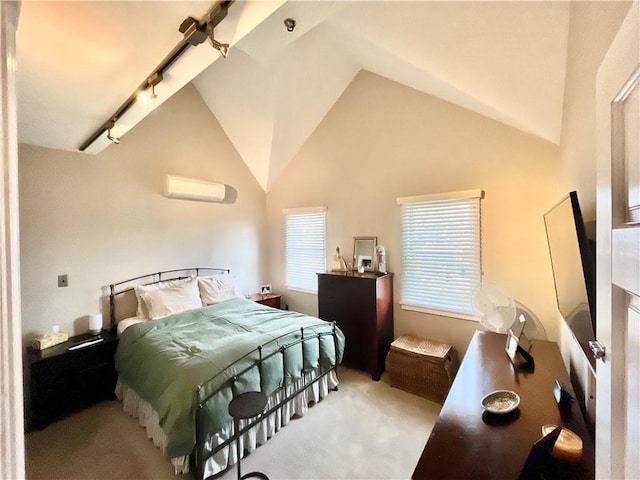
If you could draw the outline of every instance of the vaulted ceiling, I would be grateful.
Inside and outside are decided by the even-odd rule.
[[[112,132],[126,142],[126,132],[186,84],[192,82],[265,192],[288,164],[360,70],[366,70],[450,102],[556,144],[560,141],[570,9],[569,2],[514,2],[290,1],[235,1],[214,33],[218,40],[232,44],[226,60],[207,43],[192,48],[171,66],[156,90],[158,100],[146,105],[136,103],[117,123]],[[76,152],[81,144],[112,115],[183,37],[177,28],[188,15],[199,19],[212,4],[208,2],[160,1],[40,2],[24,1],[17,38],[19,142]],[[103,135],[85,151],[89,154],[116,147]],[[287,18],[296,19],[296,29],[289,33],[282,22]]]

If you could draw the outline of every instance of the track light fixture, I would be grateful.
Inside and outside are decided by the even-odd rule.
[[[163,78],[162,73],[156,72],[150,76],[147,81],[147,88],[138,94],[138,100],[145,104],[149,103],[157,98],[155,91],[155,86],[161,82]]]
[[[204,42],[208,36],[208,22],[201,23],[193,17],[187,17],[181,24],[179,27],[179,32],[183,34],[185,42],[192,46],[196,46]]]
[[[115,137],[111,135],[111,130],[115,125],[115,123],[116,122],[112,121],[108,124],[107,129],[107,138],[112,142],[115,144],[119,144],[120,143],[120,139],[119,137]]]
[[[155,93],[155,88],[152,84],[151,88],[151,92],[150,93],[148,88],[142,91],[138,94],[137,99],[140,102],[145,105],[149,103],[157,98],[157,96]]]
[[[229,48],[229,44],[223,44],[214,39],[213,34],[209,37],[211,43],[213,47],[219,51],[223,58],[227,58]]]
[[[199,45],[209,38],[213,46],[220,51],[223,57],[227,56],[229,45],[217,42],[213,37],[212,30],[226,18],[229,8],[236,0],[218,0],[211,6],[200,20],[190,17],[184,20],[178,30],[183,34],[183,38],[166,56],[145,80],[116,111],[110,118],[97,129],[80,145],[79,150],[84,151],[106,132],[108,139],[114,143],[120,143],[120,138],[110,135],[116,119],[121,119],[137,100],[142,101],[142,93],[146,93],[147,98],[155,98],[155,86],[162,81],[162,75],[172,65],[191,47]],[[146,91],[151,90],[150,94]]]
[[[194,17],[187,17],[182,23],[179,28],[179,30],[183,35],[186,42],[192,46],[196,46],[202,43],[208,38],[212,46],[219,51],[224,58],[228,56],[229,44],[225,43],[221,43],[214,38],[214,28],[217,24],[211,20],[202,22],[198,22]]]

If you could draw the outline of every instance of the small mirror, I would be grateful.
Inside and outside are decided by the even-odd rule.
[[[377,237],[354,237],[354,242],[353,269],[360,271],[374,271],[375,248],[377,243]]]

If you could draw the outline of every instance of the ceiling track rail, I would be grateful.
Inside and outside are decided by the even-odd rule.
[[[192,23],[191,28],[184,32],[184,37],[146,78],[140,85],[116,111],[115,113],[86,139],[79,148],[79,151],[84,151],[101,136],[112,128],[115,124],[132,106],[136,102],[138,95],[153,84],[152,78],[161,78],[164,73],[190,47],[195,46],[202,42],[202,35],[206,29],[214,29],[227,15],[228,9],[236,0],[226,0],[217,3],[212,6],[198,22]],[[187,18],[183,24],[187,23],[191,18]]]

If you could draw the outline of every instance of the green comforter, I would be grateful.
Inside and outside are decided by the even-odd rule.
[[[333,334],[304,342],[304,356],[301,345],[291,347],[282,359],[280,352],[264,362],[261,371],[255,365],[259,354],[254,352],[230,368],[228,366],[261,345],[263,358],[300,336],[300,327],[304,327],[305,339],[317,332],[332,332],[333,324],[295,312],[277,310],[245,299],[237,298],[214,305],[130,326],[121,334],[115,359],[119,377],[159,414],[160,424],[168,439],[166,454],[170,457],[189,455],[195,446],[195,421],[199,422],[198,431],[214,433],[231,420],[226,409],[232,396],[230,379],[238,375],[234,388],[237,393],[250,390],[263,390],[267,394],[301,377],[303,357],[306,371],[319,366],[325,368],[341,361],[344,345],[344,335],[336,328],[338,344],[337,360]],[[197,410],[197,404],[212,394],[203,409]],[[267,344],[272,340],[294,331],[297,332]],[[196,399],[196,391],[202,385],[200,398]]]

